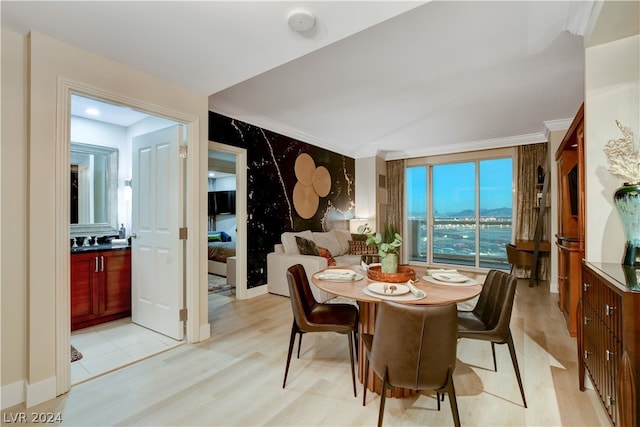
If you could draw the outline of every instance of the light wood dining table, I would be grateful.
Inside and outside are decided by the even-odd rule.
[[[361,338],[363,334],[373,334],[378,303],[383,299],[364,292],[365,288],[374,281],[369,279],[366,272],[359,266],[350,266],[348,267],[337,267],[342,270],[349,269],[362,276],[359,280],[346,282],[324,280],[316,277],[319,272],[312,276],[312,282],[319,288],[332,294],[357,301],[359,307],[358,348],[358,376],[361,384],[364,380],[364,362],[365,348]],[[404,300],[396,300],[402,304],[425,305],[440,305],[452,303],[459,303],[471,300],[479,295],[486,274],[472,272],[460,271],[464,275],[478,283],[473,285],[445,284],[437,283],[425,275],[427,268],[415,266],[408,266],[416,271],[416,280],[413,285],[426,293],[426,297],[410,301]],[[382,380],[370,369],[368,377],[367,389],[380,394],[382,387]],[[407,397],[414,395],[417,391],[396,387],[394,387],[387,392],[387,397]]]

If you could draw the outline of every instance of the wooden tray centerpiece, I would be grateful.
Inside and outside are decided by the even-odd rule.
[[[416,280],[416,274],[415,270],[409,267],[405,266],[398,266],[397,273],[385,273],[381,272],[381,266],[377,265],[378,266],[370,266],[367,271],[368,279],[375,281],[393,283],[404,283],[410,280]]]

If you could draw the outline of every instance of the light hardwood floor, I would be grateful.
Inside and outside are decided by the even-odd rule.
[[[288,298],[268,294],[242,302],[219,293],[210,297],[209,303],[212,340],[194,345],[184,345],[120,370],[75,386],[66,395],[27,410],[22,406],[10,408],[6,413],[61,412],[64,425],[91,426],[135,425],[152,426],[360,426],[376,425],[380,396],[368,392],[366,407],[361,406],[362,389],[358,389],[358,399],[352,396],[346,337],[338,334],[307,334],[304,338],[300,359],[293,359],[286,389],[281,389],[292,315]],[[550,294],[546,285],[530,288],[520,280],[511,324],[529,408],[523,408],[507,347],[497,345],[498,373],[492,370],[490,343],[462,339],[458,346],[458,362],[454,377],[462,426],[609,426],[609,422],[593,390],[578,391],[576,343],[569,335],[557,306],[557,294]],[[384,426],[454,425],[447,398],[438,413],[434,394],[428,391],[406,399],[387,399]]]

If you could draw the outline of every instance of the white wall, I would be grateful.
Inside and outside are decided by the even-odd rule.
[[[586,62],[585,129],[585,184],[587,189],[585,211],[585,259],[589,261],[621,263],[626,239],[623,228],[613,203],[614,191],[624,183],[608,171],[608,161],[602,149],[609,140],[623,137],[614,121],[618,120],[633,131],[636,144],[640,135],[640,36],[637,35],[587,48],[585,58]]]
[[[558,250],[555,244],[555,237],[558,232],[558,205],[557,201],[558,189],[558,178],[557,163],[555,159],[555,154],[566,134],[566,130],[550,132],[548,144],[548,156],[550,160],[550,186],[551,208],[549,213],[551,222],[549,236],[545,236],[550,240],[551,246],[551,250],[549,260],[549,280],[550,292],[555,293],[559,293],[558,278]]]
[[[1,266],[0,271],[0,366],[2,391],[0,395],[2,409],[24,401],[24,380],[27,374],[27,318],[25,314],[27,310],[27,276],[28,270],[27,257],[28,247],[27,243],[28,159],[25,86],[26,64],[24,53],[27,45],[25,39],[18,34],[2,30],[1,39],[1,107],[0,170],[0,253]]]
[[[206,247],[206,236],[198,231],[205,224],[206,206],[202,186],[206,179],[207,133],[208,114],[206,94],[198,94],[144,73],[36,33],[26,37],[2,29],[2,150],[8,149],[9,158],[2,157],[1,179],[2,183],[2,314],[1,360],[2,366],[2,408],[24,401],[30,407],[68,390],[68,378],[57,378],[58,369],[68,369],[68,364],[57,352],[56,342],[64,338],[59,336],[60,325],[69,324],[68,314],[58,310],[56,302],[68,305],[69,260],[68,243],[68,160],[64,153],[69,143],[61,139],[64,126],[57,120],[65,114],[61,109],[65,104],[58,98],[62,82],[71,82],[92,91],[118,95],[122,101],[154,106],[153,110],[162,112],[166,115],[193,124],[192,141],[193,165],[187,172],[187,197],[192,207],[187,220],[195,236],[202,236],[187,243],[187,259],[201,260],[200,249]],[[206,299],[206,261],[195,261],[186,267],[187,282],[203,285],[186,296],[193,310],[188,328],[206,331],[208,325]]]

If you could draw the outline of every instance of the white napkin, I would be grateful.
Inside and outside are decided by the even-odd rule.
[[[450,273],[450,274],[454,273],[458,273],[458,270],[454,269],[433,269],[431,270],[426,270],[426,275],[432,276],[434,273],[439,274],[445,274]]]
[[[425,292],[417,288],[412,284],[415,283],[411,280],[409,280],[406,284],[410,290],[413,295],[417,298],[423,298],[427,295],[426,294]]]
[[[361,261],[361,266],[362,270],[367,271],[369,267],[368,264],[367,264],[363,261]]]
[[[345,281],[354,281],[356,277],[356,273],[354,272],[335,273],[329,272],[325,272],[323,273],[318,273],[315,277],[322,280]]]

